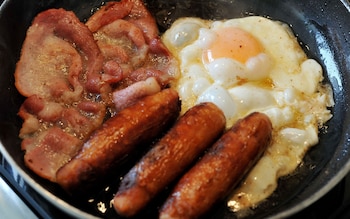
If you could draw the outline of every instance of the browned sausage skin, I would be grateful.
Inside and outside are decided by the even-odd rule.
[[[258,159],[269,144],[271,140],[272,125],[269,119],[265,114],[259,113],[253,113],[239,121],[220,138],[209,150],[198,163],[191,168],[180,180],[163,206],[160,211],[160,219],[179,218],[183,219],[190,218],[197,218],[203,214],[208,210],[219,200],[227,196],[228,191],[232,191],[233,188]]]
[[[180,108],[180,103],[178,95],[176,91],[172,89],[166,89],[156,94],[143,98],[135,104],[121,111],[116,115],[105,122],[102,127],[95,131],[87,142],[83,146],[82,150],[69,162],[60,169],[57,173],[57,183],[67,191],[72,192],[75,190],[80,190],[81,185],[88,184],[95,181],[98,178],[104,175],[125,156],[134,150],[136,146],[144,142],[148,142],[156,137],[175,121],[179,114]]]
[[[165,136],[136,164],[126,175],[123,179],[119,190],[114,198],[114,208],[120,215],[127,216],[133,216],[146,206],[150,200],[183,172],[207,148],[212,145],[217,138],[221,135],[225,128],[225,117],[222,111],[215,105],[211,103],[202,103],[193,107],[183,115]]]

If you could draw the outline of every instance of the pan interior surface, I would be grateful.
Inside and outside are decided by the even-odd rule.
[[[257,15],[281,21],[290,25],[308,56],[317,60],[323,67],[325,80],[332,85],[335,105],[332,109],[333,118],[326,124],[327,128],[320,131],[320,143],[312,148],[306,155],[303,162],[292,175],[280,179],[278,187],[274,194],[253,211],[248,218],[287,217],[301,210],[310,205],[329,191],[347,174],[350,168],[349,136],[350,130],[349,104],[350,54],[350,25],[348,21],[350,16],[350,7],[348,2],[335,0],[323,1],[312,0],[308,1],[250,0],[219,0],[215,1],[199,0],[150,0],[145,3],[156,18],[160,31],[164,32],[179,17],[198,17],[217,20]],[[3,2],[0,8],[0,92],[1,96],[0,101],[0,150],[13,168],[17,169],[24,180],[50,202],[74,217],[94,218],[95,217],[118,218],[113,209],[108,209],[105,213],[98,210],[101,203],[108,206],[113,193],[118,185],[119,180],[111,180],[107,186],[109,191],[101,191],[91,197],[92,203],[86,199],[72,198],[63,192],[59,187],[40,178],[26,168],[23,161],[23,153],[20,148],[20,141],[18,135],[22,122],[17,113],[24,99],[17,91],[14,85],[14,72],[26,31],[35,15],[41,11],[51,8],[63,8],[74,11],[83,22],[101,5],[106,2],[96,0],[80,1],[66,0],[60,1],[8,0]],[[229,211],[223,202],[217,208],[211,212],[209,218],[236,218],[236,215]],[[155,207],[144,213],[152,217],[157,213]]]

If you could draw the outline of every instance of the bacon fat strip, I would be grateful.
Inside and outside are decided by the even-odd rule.
[[[220,138],[209,150],[198,163],[193,166],[179,181],[170,195],[160,210],[160,219],[180,218],[183,219],[198,218],[211,208],[219,200],[225,198],[232,189],[255,163],[260,157],[271,141],[272,124],[267,116],[261,113],[253,113],[239,121]]]
[[[82,185],[89,185],[97,179],[107,174],[108,171],[122,160],[126,156],[134,150],[137,145],[153,140],[171,124],[175,121],[179,114],[180,108],[180,103],[178,95],[176,91],[172,89],[166,89],[156,94],[143,98],[133,105],[123,110],[105,122],[102,127],[95,131],[88,141],[84,144],[82,150],[68,163],[58,170],[56,177],[59,185],[69,192],[79,191]]]
[[[129,217],[135,215],[147,205],[151,199],[155,196],[170,183],[178,177],[206,149],[214,143],[224,131],[226,122],[224,114],[217,106],[212,103],[202,103],[193,107],[184,114],[169,131],[126,175],[123,179],[120,187],[113,201],[115,210],[121,215]]]

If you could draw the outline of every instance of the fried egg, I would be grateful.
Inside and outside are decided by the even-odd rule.
[[[251,16],[243,18],[217,21],[205,20],[197,18],[182,18],[176,21],[162,36],[162,40],[167,47],[178,60],[181,77],[170,85],[178,90],[182,103],[182,114],[191,107],[201,102],[213,102],[223,110],[227,121],[227,127],[231,127],[236,121],[254,111],[265,113],[271,119],[273,126],[273,138],[272,143],[255,166],[232,195],[228,202],[228,206],[235,212],[255,207],[273,193],[277,186],[277,181],[279,177],[292,173],[301,162],[307,150],[318,143],[318,131],[332,116],[329,108],[334,105],[332,91],[329,85],[323,83],[323,73],[321,65],[316,61],[307,57],[289,26],[281,22],[258,16]]]

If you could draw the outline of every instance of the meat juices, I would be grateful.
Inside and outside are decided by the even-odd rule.
[[[19,116],[24,120],[19,135],[22,140],[21,147],[25,151],[24,160],[26,165],[37,175],[56,183],[56,172],[76,154],[94,130],[100,127],[106,117],[112,116],[124,108],[129,106],[145,96],[154,94],[167,87],[168,83],[176,76],[177,68],[176,61],[168,52],[159,39],[157,26],[154,19],[141,0],[122,0],[118,2],[108,2],[92,15],[86,24],[82,23],[73,12],[62,9],[50,9],[37,14],[28,30],[15,71],[15,85],[19,92],[26,98],[19,111]]]
[[[167,49],[160,40],[158,29],[155,19],[147,9],[141,0],[122,0],[119,2],[108,2],[89,18],[86,24],[93,34],[95,40],[103,55],[104,62],[102,79],[106,82],[113,84],[116,88],[113,92],[113,101],[116,105],[117,111],[122,108],[127,107],[128,103],[141,98],[146,95],[153,94],[166,87],[170,81],[177,77],[178,71],[176,60],[172,57]],[[151,86],[144,86],[147,79],[151,77],[155,79]],[[138,82],[142,82],[133,89],[129,89],[123,92],[123,89]],[[129,101],[119,101],[118,97]]]
[[[217,201],[224,198],[257,161],[271,141],[272,124],[267,116],[261,113],[253,113],[239,121],[222,136],[209,150],[198,163],[193,166],[179,181],[162,207],[160,211],[160,219],[180,218],[183,219],[198,218],[211,208]]]
[[[103,58],[91,32],[73,13],[60,9],[50,9],[37,15],[28,31],[22,47],[21,56],[17,64],[15,74],[15,85],[19,92],[27,98],[21,107],[18,114],[24,121],[19,135],[23,140],[21,146],[26,152],[24,158],[25,164],[38,175],[51,181],[55,182],[56,171],[69,160],[79,150],[87,136],[102,123],[105,115],[105,106],[96,100],[95,95],[87,93],[100,90],[100,85],[96,82],[101,70]]]
[[[90,138],[84,145],[81,151],[68,163],[57,172],[57,183],[67,191],[74,192],[104,176],[123,158],[129,153],[133,151],[137,145],[145,147],[142,143],[151,141],[167,128],[166,127],[173,123],[179,114],[180,108],[179,98],[177,92],[171,89],[166,89],[156,94],[144,98],[140,100],[135,104],[121,111],[116,115],[105,122],[102,127],[95,131]]]
[[[64,98],[71,100],[79,100],[83,91],[83,85],[90,92],[99,92],[99,84],[94,84],[94,79],[99,77],[103,59],[101,52],[96,44],[92,34],[86,26],[80,22],[73,12],[66,11],[63,9],[50,9],[37,15],[33,21],[27,32],[26,38],[22,47],[20,59],[16,66],[15,76],[16,78],[16,87],[22,95],[27,97],[36,94],[43,96],[43,97]],[[39,76],[33,76],[34,73],[39,74]]]
[[[152,198],[188,168],[204,151],[208,147],[221,135],[225,128],[225,118],[223,112],[215,105],[211,103],[203,103],[193,107],[180,117],[176,123],[164,137],[130,170],[123,179],[120,187],[114,198],[113,203],[115,209],[121,216],[133,216],[146,206]]]

